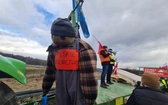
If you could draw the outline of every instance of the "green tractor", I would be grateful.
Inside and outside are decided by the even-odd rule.
[[[15,79],[22,84],[26,84],[27,82],[25,68],[26,67],[26,63],[23,62],[19,60],[13,58],[7,57],[3,57],[5,56],[0,55],[0,78],[13,78]],[[16,101],[16,95],[14,91],[7,85],[4,82],[0,81],[0,105],[18,105]]]

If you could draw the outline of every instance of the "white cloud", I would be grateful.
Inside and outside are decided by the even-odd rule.
[[[0,51],[9,53],[14,54],[19,54],[23,56],[28,56],[41,59],[46,59],[47,57],[47,53],[46,51],[47,47],[42,46],[38,43],[34,41],[23,38],[17,37],[13,37],[4,35],[0,35],[0,39],[4,41],[0,41]]]

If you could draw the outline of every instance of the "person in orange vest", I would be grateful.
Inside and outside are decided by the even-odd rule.
[[[47,95],[47,94],[52,86],[54,81],[56,80],[56,90],[55,105],[94,105],[95,101],[96,101],[98,89],[97,86],[97,81],[95,77],[94,73],[96,70],[97,59],[95,51],[94,51],[90,45],[81,39],[79,37],[76,33],[69,19],[65,18],[57,18],[53,23],[51,27],[51,37],[53,42],[47,49],[48,53],[47,66],[43,80],[42,86],[43,92],[42,102],[46,103],[43,105],[46,105]]]
[[[105,88],[107,88],[107,86],[110,86],[105,83],[105,76],[107,75],[110,61],[110,57],[108,56],[111,55],[107,52],[108,48],[107,46],[103,46],[103,49],[100,50],[100,52],[99,56],[101,61],[102,67],[101,80],[101,82],[100,87]]]

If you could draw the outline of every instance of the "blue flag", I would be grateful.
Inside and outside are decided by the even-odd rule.
[[[85,38],[88,38],[90,35],[86,21],[83,13],[82,6],[83,5],[79,5],[76,10],[75,12],[77,21],[79,22],[82,30]],[[77,4],[78,4],[79,0],[72,0],[73,2],[73,7],[74,9]]]

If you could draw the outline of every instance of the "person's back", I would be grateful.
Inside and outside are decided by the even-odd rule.
[[[133,98],[131,101],[131,99],[129,100],[128,101],[126,105],[168,105],[168,96],[162,93],[160,90],[149,87],[139,87],[135,89],[132,94]]]
[[[159,90],[160,85],[159,78],[157,75],[153,74],[145,73],[144,75],[143,73],[141,80],[142,84],[143,85],[134,89],[126,104],[127,105],[168,105],[168,95],[164,94],[161,90]]]

